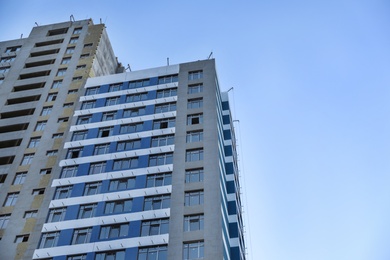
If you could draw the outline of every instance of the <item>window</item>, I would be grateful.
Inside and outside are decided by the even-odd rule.
[[[147,180],[146,187],[156,187],[160,186],[171,185],[172,181],[172,174],[170,173],[164,173],[160,174],[147,175]]]
[[[102,115],[102,121],[105,121],[114,120],[116,116],[116,111],[112,111],[108,112],[104,112]]]
[[[151,155],[149,157],[149,166],[157,166],[161,165],[172,164],[173,162],[173,153],[163,153],[165,154]]]
[[[92,228],[90,227],[86,227],[88,228],[75,229],[73,235],[72,241],[72,245],[76,244],[80,244],[89,243],[91,235]]]
[[[141,80],[133,81],[129,82],[129,87],[130,89],[135,88],[144,87],[149,85],[150,84],[150,80],[148,79],[143,79]]]
[[[74,94],[78,92],[78,89],[72,89],[68,91],[68,94]]]
[[[29,235],[27,234],[25,235],[20,235],[15,237],[14,243],[18,243],[27,242],[29,238]]]
[[[72,102],[68,103],[64,103],[63,105],[63,108],[68,108],[72,107],[74,103]]]
[[[8,193],[4,203],[3,206],[14,206],[16,203],[18,198],[19,192],[14,192],[16,193]]]
[[[42,175],[51,174],[52,169],[50,168],[46,168],[48,169],[41,169],[39,174]]]
[[[67,154],[66,159],[71,159],[78,158],[82,156],[83,147],[75,147],[77,148],[72,148],[68,150]]]
[[[200,241],[196,242],[184,243],[183,248],[183,258],[184,260],[197,259],[203,259],[204,257],[204,243],[203,241]]]
[[[143,92],[145,93],[140,93],[129,95],[126,96],[126,98],[125,102],[127,103],[131,102],[135,102],[145,100],[147,99],[147,92]]]
[[[88,130],[85,130],[81,131],[77,131],[73,133],[72,138],[71,140],[73,141],[77,141],[86,139],[87,138]]]
[[[175,118],[167,118],[169,119],[165,119],[157,120],[153,121],[153,129],[163,129],[173,127],[175,127]]]
[[[92,115],[86,115],[78,117],[76,124],[78,125],[87,124],[91,122],[92,120]]]
[[[0,63],[7,63],[11,62],[15,60],[16,56],[11,56],[13,57],[5,57],[1,58]]]
[[[82,27],[78,27],[80,28],[75,28],[73,32],[73,34],[80,34],[82,30]]]
[[[39,247],[40,248],[48,248],[57,246],[58,240],[60,233],[59,231],[55,231],[57,232],[44,233],[42,236],[41,241]]]
[[[86,90],[86,94],[84,95],[91,95],[98,94],[99,92],[99,87],[91,87],[93,88],[89,88]]]
[[[143,221],[141,225],[141,236],[150,236],[154,235],[167,234],[169,231],[169,219],[157,219],[153,220]]]
[[[109,191],[113,191],[124,190],[130,189],[135,187],[135,178],[133,177],[129,178],[126,178],[111,180],[109,186]]]
[[[35,131],[43,131],[46,125],[47,121],[39,121],[41,122],[37,122],[35,129]]]
[[[0,174],[0,187],[4,184],[5,180],[6,180],[7,174]]]
[[[90,55],[91,54],[88,53],[80,55],[80,59],[84,59],[90,56]]]
[[[63,34],[67,33],[68,29],[69,28],[61,28],[59,29],[49,30],[47,34],[47,36],[51,36]]]
[[[203,92],[203,84],[197,84],[193,85],[189,85],[188,88],[188,94],[192,94],[199,93]]]
[[[109,86],[109,90],[107,91],[112,92],[121,90],[121,87],[124,85],[121,83],[116,83],[118,84],[113,84]]]
[[[186,183],[197,182],[202,182],[203,180],[203,174],[204,176],[203,168],[199,168],[201,169],[194,169],[186,170],[185,177],[185,181]]]
[[[89,48],[93,46],[93,43],[87,43],[89,44],[84,44],[83,48],[84,47],[85,48]]]
[[[62,80],[57,80],[59,81],[54,81],[51,88],[54,89],[60,88],[62,85]]]
[[[49,93],[46,100],[47,102],[54,101],[55,101],[57,97],[57,93]]]
[[[106,99],[105,106],[110,106],[115,105],[120,103],[120,97],[118,96],[114,97],[111,97]]]
[[[146,197],[144,201],[144,209],[142,210],[154,210],[168,208],[170,207],[170,195],[161,195],[157,196],[151,197]]]
[[[75,50],[75,47],[69,47],[68,49],[67,47],[65,54],[73,54]]]
[[[71,58],[69,57],[65,58],[63,58],[61,62],[61,64],[65,65],[63,64],[69,64],[71,60]]]
[[[111,135],[112,135],[113,131],[113,127],[106,127],[102,128],[99,128],[98,137],[107,137]]]
[[[57,134],[53,134],[52,137],[54,139],[62,138],[63,137],[63,133],[55,133]]]
[[[20,172],[22,173],[17,173],[15,176],[13,183],[13,185],[17,185],[22,184],[24,183],[27,176],[27,172]]]
[[[43,108],[40,115],[42,116],[46,116],[51,114],[52,110],[52,107],[43,107]]]
[[[67,186],[57,187],[53,200],[59,199],[64,199],[70,197],[72,190],[72,186],[71,185]]]
[[[147,260],[151,259],[162,260],[167,260],[167,246],[165,245],[161,245],[163,246],[158,246],[143,248],[139,248],[138,253],[138,260]]]
[[[187,132],[186,138],[186,142],[188,143],[197,142],[203,141],[203,131],[189,131],[191,132]]]
[[[102,226],[100,231],[99,238],[100,239],[107,239],[124,237],[128,236],[129,230],[129,223],[121,223],[123,224],[119,224],[104,226]]]
[[[188,80],[194,80],[203,78],[203,71],[201,70],[197,71],[195,71],[189,72],[188,76]]]
[[[138,157],[133,157],[135,158],[126,158],[118,160],[115,160],[113,166],[113,170],[123,170],[130,169],[134,168],[138,166]]]
[[[71,38],[69,42],[69,44],[74,44],[78,42],[78,37],[73,37],[75,38]]]
[[[5,73],[9,71],[10,67],[2,67],[4,68],[0,68],[0,74],[3,73]]]
[[[78,214],[78,219],[91,218],[95,216],[97,205],[98,204],[94,203],[92,204],[80,205],[80,208]]]
[[[172,75],[160,77],[158,79],[158,84],[165,84],[175,82],[179,81],[178,80],[178,75],[176,74],[177,75]]]
[[[63,68],[65,69],[59,69],[57,72],[56,76],[61,76],[65,75],[67,69]]]
[[[78,65],[80,66],[76,66],[76,70],[79,70],[87,68],[86,67],[86,65]]]
[[[20,165],[26,165],[31,164],[32,161],[34,157],[34,154],[25,154],[22,160]]]
[[[84,191],[84,196],[94,195],[100,193],[100,190],[102,182],[100,181],[98,182],[86,183]]]
[[[202,191],[194,191],[190,192],[186,192],[185,195],[185,206],[191,206],[198,205],[202,205],[204,201],[204,192]]]
[[[47,151],[46,154],[48,156],[56,156],[58,154],[58,150],[49,150],[51,151]]]
[[[25,211],[24,216],[24,218],[36,218],[38,213],[38,210],[32,210],[30,211]]]
[[[104,154],[109,153],[109,151],[110,143],[106,143],[106,144],[95,145],[94,152],[93,154],[96,155]]]
[[[21,46],[12,46],[14,47],[10,47],[6,48],[5,53],[15,52],[20,50],[21,48]]]
[[[186,153],[186,162],[197,161],[203,160],[203,149],[196,149],[194,150],[187,150]]]
[[[141,108],[136,108],[128,109],[124,110],[123,115],[124,118],[128,117],[132,117],[144,115],[145,113],[145,107],[139,107]]]
[[[104,210],[104,214],[110,214],[114,213],[117,214],[121,213],[130,212],[132,208],[132,199],[128,199],[126,200],[122,200],[112,201],[106,202],[106,204]]]
[[[203,122],[203,114],[191,114],[193,115],[188,115],[187,118],[187,125],[189,125],[202,124]]]
[[[92,101],[86,101],[82,103],[81,109],[91,109],[95,107],[96,103],[96,101],[94,100],[90,100]]]
[[[160,104],[155,106],[155,110],[154,113],[162,113],[172,111],[176,111],[176,103],[174,102],[172,103]]]
[[[89,175],[102,173],[105,172],[106,168],[106,162],[99,162],[95,163],[92,163],[90,164],[89,173],[88,172]]]
[[[143,124],[142,122],[140,123],[133,124],[129,124],[121,125],[120,128],[120,134],[125,134],[139,132],[143,130]]]
[[[116,150],[119,151],[125,151],[130,150],[137,149],[141,147],[141,140],[139,139],[135,139],[137,140],[129,140],[117,143],[117,147]]]
[[[28,143],[28,148],[34,148],[38,146],[40,142],[40,139],[42,138],[38,137],[34,137],[36,138],[31,138],[29,144]]]
[[[162,136],[152,137],[151,142],[151,147],[156,147],[170,145],[174,144],[174,135],[164,135]]]
[[[187,107],[188,109],[192,109],[199,108],[203,107],[203,99],[201,98],[197,98],[199,99],[192,99],[188,100]]]
[[[6,228],[10,218],[11,214],[6,214],[4,215],[0,215],[0,229],[4,229]]]
[[[32,194],[32,195],[36,196],[34,195],[40,195],[44,194],[45,190],[44,188],[41,188],[37,189],[33,189]]]
[[[87,255],[85,254],[80,254],[78,255],[69,256],[68,255],[67,260],[86,260]]]
[[[204,228],[204,216],[203,214],[201,215],[197,215],[185,216],[184,219],[184,230],[185,232],[190,231],[203,230]]]
[[[117,251],[112,251],[102,252],[96,253],[95,260],[125,260],[125,252],[124,250],[121,250]]]
[[[48,218],[47,221],[48,223],[55,222],[63,221],[65,216],[66,211],[66,207],[61,207],[63,208],[53,208],[49,210]]]
[[[59,123],[68,122],[69,120],[69,118],[65,117],[63,118],[58,118],[57,123]]]
[[[82,76],[77,76],[79,77],[74,77],[73,76],[72,81],[78,81],[82,80]]]

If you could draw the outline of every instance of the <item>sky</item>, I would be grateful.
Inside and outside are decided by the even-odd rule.
[[[344,0],[310,1],[301,0],[213,1],[126,1],[122,0],[104,1],[0,0],[0,41],[15,39],[28,35],[36,22],[40,25],[68,21],[71,14],[77,20],[92,18],[95,23],[104,22],[116,55],[125,66],[130,65],[133,71],[166,65],[167,58],[174,64],[205,59],[213,52],[222,90],[234,89],[229,92],[232,105],[239,147],[242,191],[249,260],[390,260],[390,120],[390,2],[385,0]]]

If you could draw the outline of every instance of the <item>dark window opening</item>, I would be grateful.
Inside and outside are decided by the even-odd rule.
[[[40,42],[35,44],[35,47],[40,47],[52,45],[57,44],[59,44],[63,42],[63,39],[58,39],[60,40],[54,40],[50,41]]]
[[[16,86],[13,88],[13,92],[17,92],[22,91],[34,89],[43,88],[45,84],[46,83],[42,82],[40,83],[28,84],[26,85]]]
[[[27,63],[25,64],[25,68],[29,68],[34,67],[48,65],[53,64],[55,61],[55,59],[53,59],[49,60],[42,61]]]
[[[32,115],[34,113],[35,109],[27,109],[23,110],[15,111],[1,113],[0,116],[1,119],[11,118],[23,116]]]
[[[32,53],[31,52],[30,57],[35,57],[42,56],[46,55],[55,54],[59,52],[59,49],[53,49],[51,50],[41,51]]]
[[[7,156],[3,157],[0,157],[0,165],[12,164],[14,160],[15,156]]]
[[[59,29],[49,30],[47,36],[53,36],[67,33],[68,29],[69,28],[61,28]]]
[[[24,103],[36,101],[40,99],[40,95],[36,95],[34,96],[28,96],[19,98],[9,99],[7,101],[6,105],[10,105]]]
[[[13,125],[5,126],[0,127],[0,133],[4,133],[17,131],[26,130],[29,124],[25,123],[23,124],[17,124]]]
[[[46,71],[35,72],[33,73],[21,74],[19,77],[20,80],[33,78],[37,77],[48,76],[50,74],[50,70]]]
[[[22,139],[16,139],[12,140],[0,141],[0,149],[3,148],[13,147],[20,146]]]

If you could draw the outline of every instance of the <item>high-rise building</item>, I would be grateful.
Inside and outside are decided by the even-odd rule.
[[[88,68],[92,68],[87,75],[100,77],[89,78],[85,83],[72,87],[73,81],[79,75],[70,75],[63,91],[57,94],[55,103],[24,101],[37,110],[52,106],[55,112],[44,116],[33,112],[26,121],[29,125],[24,129],[12,130],[12,136],[26,136],[18,143],[26,145],[0,145],[1,160],[7,176],[3,182],[0,199],[5,204],[1,209],[0,222],[0,255],[6,246],[10,251],[3,255],[11,259],[15,256],[27,259],[61,260],[156,259],[245,259],[245,249],[235,137],[227,92],[221,92],[213,59],[179,64],[137,71],[117,73],[119,66],[113,54],[108,58],[103,55],[91,60]],[[15,86],[28,84],[14,84],[22,74],[20,69],[15,72],[9,71],[3,83],[9,84],[7,90],[2,89],[5,105]],[[54,28],[46,27],[46,32],[64,30],[68,41],[75,36],[68,32],[82,26],[74,23],[65,23]],[[52,93],[51,83],[60,80],[55,76],[51,79],[44,79],[45,84],[38,91],[46,91],[45,95]],[[67,110],[66,122],[59,121],[66,108],[61,106],[72,101],[72,107]],[[47,121],[44,131],[35,131],[36,123]],[[76,73],[82,59],[77,59],[73,65],[72,74]],[[78,55],[84,55],[84,50],[89,43],[84,39]],[[56,63],[64,59],[63,53],[52,56]],[[69,93],[73,89],[79,90],[72,100],[68,101]],[[40,137],[36,145],[29,148],[30,139]],[[12,183],[17,180],[20,173],[25,174],[20,184]],[[83,20],[85,33],[93,27]],[[18,97],[25,100],[32,92],[27,88],[28,95],[23,93]],[[108,63],[111,70],[98,69]],[[3,140],[11,140],[5,144],[16,143],[14,137]],[[11,75],[16,79],[11,83],[6,82]],[[7,110],[10,114],[17,111],[15,107]],[[2,115],[8,106],[4,105],[0,111]],[[20,202],[22,190],[26,199]],[[63,65],[57,64],[56,70],[61,70]],[[28,64],[26,57],[20,66]],[[57,157],[52,158],[51,153],[57,153]]]
[[[52,194],[50,186],[52,180],[59,177],[59,158],[64,157],[63,142],[69,130],[69,124],[87,78],[116,73],[120,68],[112,49],[103,24],[93,25],[92,20],[84,20],[34,27],[27,38],[0,42],[0,233],[0,259],[31,259],[41,237],[40,232],[45,221]]]

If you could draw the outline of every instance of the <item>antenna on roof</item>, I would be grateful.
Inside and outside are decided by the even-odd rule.
[[[169,66],[169,57],[167,57],[167,66]]]
[[[129,70],[131,73],[131,68],[129,64],[128,63],[126,70]]]
[[[233,88],[232,86],[230,89],[225,92],[228,92],[234,89]]]
[[[34,25],[39,26],[37,22],[34,23],[36,24]]]
[[[209,54],[208,59],[210,59],[212,57],[213,53],[211,50],[210,56]]]
[[[100,24],[102,24],[102,19],[100,17]]]
[[[75,21],[73,14],[71,15],[70,16],[70,20],[72,23],[72,19],[74,23]]]
[[[21,40],[23,38],[23,34],[21,34]]]

